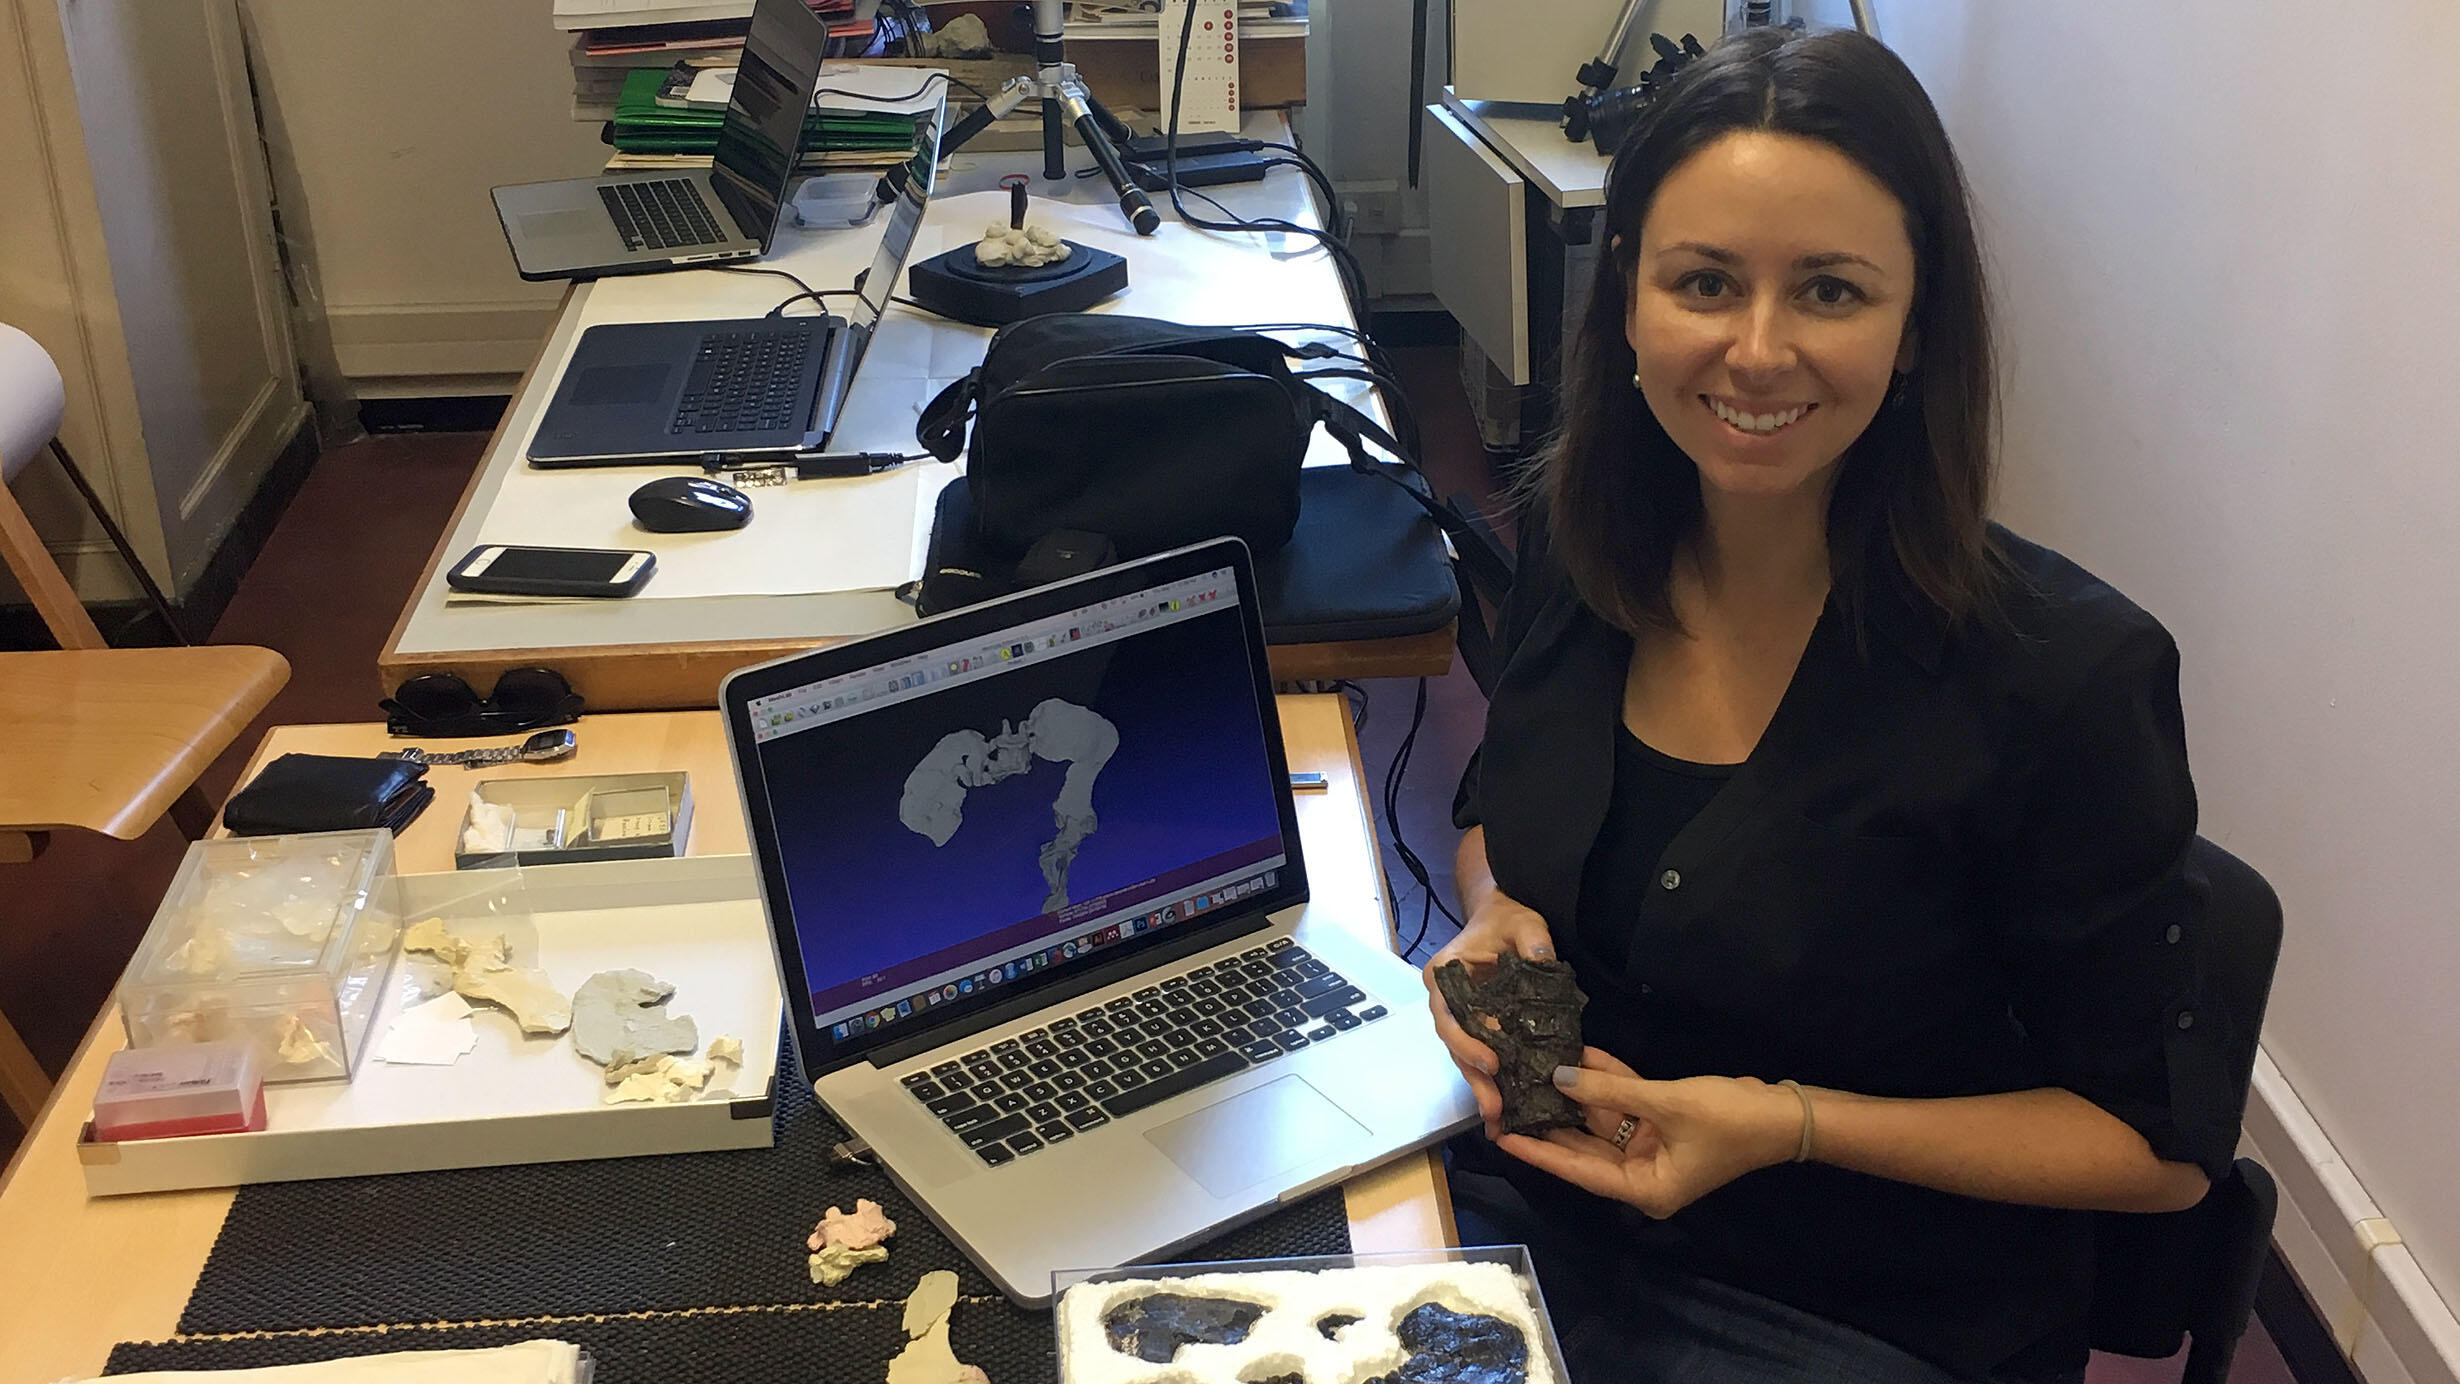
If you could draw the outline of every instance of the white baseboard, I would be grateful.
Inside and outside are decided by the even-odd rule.
[[[2259,1051],[2240,1148],[2270,1169],[2282,1194],[2273,1238],[2285,1262],[2323,1319],[2341,1353],[2368,1384],[2460,1384],[2460,1322],[2400,1238],[2398,1229],[2373,1201],[2269,1055]]]
[[[560,312],[561,294],[529,303],[465,303],[335,306],[327,312],[337,361],[345,376],[361,382],[402,377],[518,376],[529,368]]]

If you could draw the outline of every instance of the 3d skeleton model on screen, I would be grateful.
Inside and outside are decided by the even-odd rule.
[[[1021,727],[1003,720],[999,736],[990,739],[970,728],[945,735],[907,776],[899,806],[899,821],[938,846],[945,846],[959,830],[967,789],[988,786],[1030,770],[1035,758],[1069,765],[1053,807],[1056,834],[1039,852],[1039,864],[1048,888],[1044,911],[1055,911],[1069,904],[1068,872],[1084,840],[1099,828],[1092,795],[1096,778],[1120,745],[1117,727],[1094,711],[1055,697],[1037,704]]]

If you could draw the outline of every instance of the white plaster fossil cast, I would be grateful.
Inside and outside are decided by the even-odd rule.
[[[1117,727],[1093,710],[1053,697],[1036,705],[1021,728],[1004,721],[998,738],[989,739],[971,729],[952,732],[942,738],[907,777],[899,805],[900,822],[943,848],[961,827],[965,792],[1029,771],[1035,758],[1069,765],[1053,807],[1056,835],[1041,848],[1038,862],[1048,887],[1044,911],[1054,911],[1069,904],[1068,873],[1082,842],[1099,828],[1092,797],[1096,778],[1119,747]]]
[[[860,1264],[885,1260],[889,1253],[883,1242],[895,1233],[896,1226],[876,1202],[858,1198],[854,1212],[848,1214],[832,1204],[808,1239],[810,1281],[829,1286],[841,1282]]]
[[[611,1088],[604,1098],[605,1104],[644,1103],[680,1104],[694,1100],[705,1091],[728,1090],[733,1071],[742,1064],[741,1040],[731,1037],[713,1039],[705,1056],[696,1058],[657,1053],[628,1064],[609,1067],[605,1076]]]
[[[403,933],[403,949],[432,954],[452,968],[454,989],[464,997],[497,1005],[512,1014],[526,1034],[550,1035],[563,1033],[572,1023],[572,1011],[564,995],[553,987],[541,971],[512,966],[505,940],[499,933],[469,940],[449,931],[439,918],[427,918]]]
[[[957,1362],[949,1341],[948,1315],[956,1302],[958,1291],[957,1275],[947,1271],[934,1271],[923,1275],[904,1306],[903,1327],[910,1341],[904,1350],[889,1362],[886,1384],[989,1384],[988,1375],[977,1366]]]
[[[697,1028],[690,1016],[669,1017],[664,1011],[675,987],[641,971],[628,969],[598,973],[583,982],[572,998],[572,1035],[576,1050],[585,1058],[604,1067],[626,1066],[660,1053],[689,1054],[698,1046]]]
[[[1063,261],[1072,255],[1074,247],[1058,237],[1044,226],[1017,228],[995,223],[988,226],[974,251],[979,265],[986,267],[1006,266],[1035,267]]]

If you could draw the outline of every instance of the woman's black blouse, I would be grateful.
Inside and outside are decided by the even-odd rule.
[[[1630,638],[1594,615],[1555,565],[1539,560],[1514,592],[1503,631],[1509,654],[1455,813],[1462,827],[1482,824],[1497,885],[1544,916],[1590,996],[1587,1038],[1648,1076],[1745,1075],[1883,1096],[1942,1097],[2058,1086],[2072,1090],[2141,1132],[2157,1155],[2225,1173],[2237,1131],[2215,1023],[2196,1029],[2201,888],[2184,864],[2197,822],[2178,697],[2176,645],[2152,617],[2058,554],[1994,530],[2013,567],[2005,628],[1947,627],[1896,578],[1875,576],[1854,612],[1832,597],[1755,752],[1651,860],[1619,862],[1621,951],[1585,916],[1604,889],[1595,850],[1631,827],[1610,817]],[[1686,1267],[1860,1328],[1962,1374],[2080,1363],[2092,1252],[2089,1214],[1979,1201],[1813,1163],[1769,1168],[1735,1181],[1660,1224],[1525,1168],[1515,1178],[1542,1213],[1580,1218]]]

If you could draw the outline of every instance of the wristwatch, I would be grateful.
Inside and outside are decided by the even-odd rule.
[[[501,746],[450,752],[432,753],[413,747],[390,751],[383,756],[427,764],[460,765],[489,765],[513,762],[547,763],[573,755],[577,747],[577,736],[569,729],[539,731],[517,746]]]

